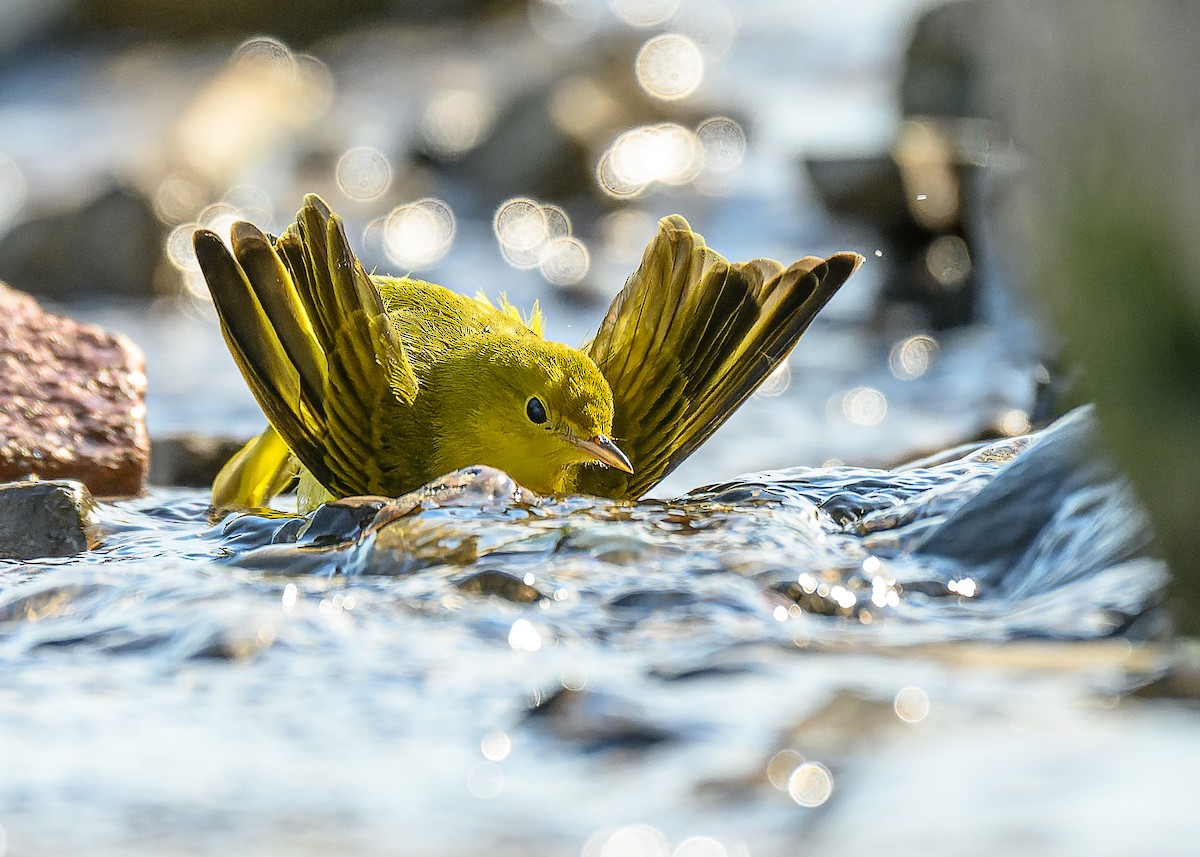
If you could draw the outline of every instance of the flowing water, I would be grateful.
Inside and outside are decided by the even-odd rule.
[[[1156,843],[1187,826],[1164,803],[1198,784],[1183,749],[1200,743],[1185,714],[1122,699],[1159,668],[1157,603],[1166,571],[1146,551],[1148,528],[1124,487],[1089,446],[1091,413],[1082,411],[1044,432],[959,451],[892,472],[845,467],[799,468],[750,475],[667,501],[529,500],[502,474],[483,470],[383,507],[327,507],[307,517],[234,515],[210,523],[203,495],[171,491],[101,507],[102,544],[82,557],[0,565],[0,804],[13,853],[732,854],[864,852],[904,830],[921,834],[893,851],[952,853],[978,836],[997,855],[1029,841],[1052,854],[1079,833],[1063,814],[1088,816],[1094,854],[1132,849],[1144,834],[1101,812],[1115,803],[1158,824]]]
[[[477,855],[582,855],[586,857],[745,857],[749,855],[1188,855],[1198,832],[1189,807],[1200,788],[1200,734],[1194,709],[1134,694],[1165,668],[1164,578],[1143,512],[1092,441],[1094,416],[1086,408],[1029,435],[1038,347],[1018,313],[988,312],[972,327],[942,333],[878,323],[876,237],[820,214],[796,164],[796,152],[886,145],[891,129],[892,77],[905,19],[920,5],[861,0],[839,4],[744,3],[719,95],[743,105],[757,134],[726,197],[672,191],[637,203],[643,220],[682,210],[717,249],[734,258],[858,249],[868,262],[813,325],[787,366],[690,460],[641,503],[519,497],[504,475],[480,469],[386,506],[336,504],[311,515],[210,517],[204,491],[156,488],[139,500],[99,504],[100,545],[74,558],[0,563],[0,855]],[[150,432],[254,433],[263,424],[204,303],[166,298],[147,307],[92,304],[70,312],[127,333],[148,352]],[[505,290],[521,306],[541,297],[554,339],[582,341],[637,260],[596,240],[592,298],[548,290],[544,280],[501,263],[488,220],[462,213],[453,251],[432,276],[466,292]],[[7,146],[35,187],[76,185],[81,165],[37,158],[62,119],[102,125],[93,159],[134,151],[120,134],[133,108],[120,91],[87,102],[90,111],[20,123],[21,105],[0,87]],[[406,56],[365,49],[338,67],[346,122],[328,124],[332,147],[369,139],[413,104],[377,81],[411,92]],[[986,294],[1003,295],[1004,270],[991,270]]]

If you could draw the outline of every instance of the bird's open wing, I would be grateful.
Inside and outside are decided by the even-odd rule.
[[[786,267],[765,258],[733,265],[709,248],[681,216],[664,217],[638,268],[612,303],[594,339],[584,348],[607,379],[613,391],[615,416],[613,438],[633,462],[633,475],[610,469],[584,468],[577,473],[574,487],[579,491],[619,498],[636,498],[652,488],[711,436],[786,357],[816,314],[863,261],[861,255],[841,252],[826,259],[808,256]]]
[[[381,415],[413,402],[417,394],[417,380],[375,288],[349,246],[342,223],[316,195],[308,195],[295,223],[275,242],[251,224],[241,221],[232,228],[232,255],[216,234],[202,229],[195,234],[194,246],[215,304],[227,344],[261,408],[285,443],[317,480],[337,496],[381,492],[382,477],[377,453],[383,445]]]

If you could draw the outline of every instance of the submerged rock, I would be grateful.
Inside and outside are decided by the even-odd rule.
[[[70,556],[88,550],[97,540],[93,497],[80,482],[65,481],[28,481],[0,484],[0,559],[22,560],[46,557]]]
[[[149,443],[145,425],[145,389],[144,358],[139,348],[125,337],[42,310],[33,297],[0,284],[0,479],[18,479],[35,476],[45,479],[77,479],[99,496],[133,496],[143,491],[149,464]]]
[[[183,433],[152,439],[151,446],[150,483],[154,485],[205,488],[209,487],[222,467],[243,445],[246,440],[192,433]]]

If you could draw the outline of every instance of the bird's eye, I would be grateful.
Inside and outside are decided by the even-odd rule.
[[[541,401],[536,397],[531,397],[527,402],[526,408],[527,416],[535,424],[542,424],[546,422],[548,418],[545,408]]]

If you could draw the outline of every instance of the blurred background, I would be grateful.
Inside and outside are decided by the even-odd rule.
[[[244,439],[261,428],[262,418],[223,347],[189,241],[197,225],[224,231],[239,217],[276,231],[285,228],[306,192],[319,192],[345,219],[368,270],[421,276],[464,292],[506,293],[521,307],[540,299],[555,339],[582,343],[632,270],[662,215],[682,213],[716,250],[734,259],[858,250],[868,262],[824,313],[793,357],[714,441],[659,490],[664,496],[756,468],[838,462],[885,466],[965,440],[1028,430],[1043,359],[1038,333],[1013,304],[1002,267],[988,264],[980,230],[965,225],[988,180],[1014,161],[1005,135],[980,119],[969,22],[957,8],[913,0],[791,3],[777,0],[501,0],[428,4],[383,0],[281,4],[110,0],[9,0],[0,6],[0,279],[130,335],[148,352],[150,433],[157,439],[184,432]]]

